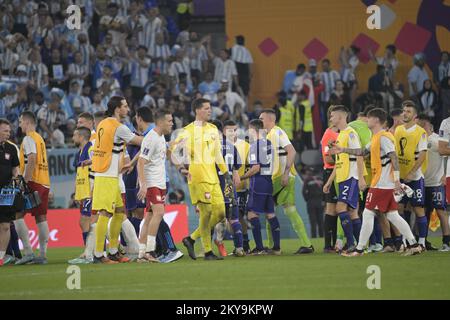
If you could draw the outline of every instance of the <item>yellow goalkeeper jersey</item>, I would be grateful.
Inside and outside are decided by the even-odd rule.
[[[171,148],[172,152],[181,153],[184,159],[188,161],[189,165],[189,171],[191,178],[188,182],[189,184],[202,183],[206,183],[215,184],[219,183],[216,165],[218,166],[221,172],[226,173],[228,169],[223,158],[221,148],[221,137],[216,126],[207,122],[202,125],[197,125],[193,122],[185,127],[175,140]]]

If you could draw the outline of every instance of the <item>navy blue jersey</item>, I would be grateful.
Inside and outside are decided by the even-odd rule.
[[[233,170],[239,170],[242,164],[237,148],[232,144],[229,142],[227,142],[225,137],[223,137],[222,144],[222,155],[224,159],[230,174],[231,175]],[[216,164],[216,170],[217,170],[221,188],[223,192],[225,185],[225,179]]]
[[[272,174],[272,168],[273,158],[272,145],[270,141],[264,138],[262,138],[250,144],[249,158],[248,162],[251,168],[255,165],[260,165],[260,170],[257,174],[253,175],[250,179],[250,192],[258,194],[264,194],[268,195],[273,193]]]

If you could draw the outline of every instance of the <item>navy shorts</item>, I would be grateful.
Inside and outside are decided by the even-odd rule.
[[[83,216],[90,217],[92,212],[92,199],[86,199],[81,201],[80,210],[81,215]]]
[[[275,212],[275,205],[274,201],[273,196],[272,194],[257,194],[253,192],[250,191],[249,194],[247,207],[249,212],[251,211],[258,214],[270,214]]]
[[[445,186],[439,186],[435,187],[425,187],[425,206],[428,210],[432,211],[432,209],[439,209],[446,210],[446,191]]]
[[[403,197],[400,203],[406,206],[406,205],[409,201],[412,207],[424,207],[425,203],[425,193],[424,178],[415,181],[413,181],[406,183],[403,181],[401,182],[409,186],[414,192],[413,196],[409,199],[405,194]]]
[[[359,191],[358,180],[353,177],[345,181],[340,182],[338,185],[339,191],[338,198],[338,202],[346,203],[349,206],[354,209],[356,209],[358,205],[359,199]]]
[[[126,207],[127,211],[132,211],[138,208],[146,208],[146,204],[145,201],[139,201],[137,198],[137,194],[139,190],[138,188],[133,188],[131,189],[126,189],[126,195],[125,193],[126,199]]]

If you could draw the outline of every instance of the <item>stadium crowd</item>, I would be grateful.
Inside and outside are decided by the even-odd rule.
[[[81,203],[80,224],[86,247],[84,253],[69,263],[121,263],[135,259],[139,262],[173,262],[184,255],[175,246],[169,228],[162,218],[167,188],[166,154],[191,157],[195,162],[188,164],[172,157],[172,165],[187,179],[191,201],[199,212],[199,228],[182,240],[190,257],[195,260],[194,242],[201,238],[205,260],[216,260],[227,254],[223,244],[223,235],[227,225],[233,236],[235,256],[281,254],[280,227],[274,208],[280,206],[298,236],[299,244],[298,254],[312,254],[314,249],[295,205],[295,154],[306,149],[318,149],[321,143],[324,164],[325,216],[317,202],[308,206],[311,220],[325,238],[325,252],[339,251],[348,256],[362,255],[371,236],[369,251],[400,251],[407,255],[415,255],[434,248],[426,240],[431,213],[436,208],[443,230],[443,251],[449,251],[448,217],[446,213],[444,157],[448,155],[448,132],[450,65],[448,53],[442,52],[442,61],[432,80],[426,71],[424,54],[416,53],[408,78],[408,93],[396,75],[398,64],[395,45],[388,45],[383,57],[370,56],[377,63],[376,72],[370,79],[367,93],[359,93],[357,73],[359,48],[352,46],[339,52],[340,72],[333,69],[329,59],[322,60],[320,72],[315,59],[286,72],[276,106],[267,110],[259,100],[249,107],[253,60],[242,36],[236,36],[234,47],[213,53],[211,36],[191,33],[184,14],[176,24],[174,17],[161,15],[156,1],[111,1],[104,12],[99,10],[93,1],[80,1],[83,17],[81,31],[70,31],[65,24],[65,2],[53,1],[39,2],[14,0],[1,4],[0,59],[2,74],[0,85],[0,117],[8,120],[0,123],[10,141],[20,143],[20,171],[31,190],[38,192],[43,203],[29,211],[35,216],[39,231],[40,257],[35,257],[31,249],[23,212],[9,218],[11,239],[9,248],[0,248],[1,264],[6,253],[18,264],[34,263],[45,264],[48,235],[46,216],[50,185],[45,147],[59,148],[73,143],[78,149],[75,200]],[[259,217],[265,213],[269,248],[263,245]],[[409,210],[415,213],[417,240],[407,222]],[[219,258],[212,251],[211,234],[214,229]],[[248,229],[252,231],[255,248],[250,250]],[[17,238],[23,241],[25,256],[18,251]],[[108,255],[104,254],[105,238],[109,237]],[[248,132],[248,142],[243,140],[239,130]],[[308,173],[308,183],[321,184]],[[169,137],[174,129],[181,129],[180,135]],[[195,144],[199,129],[203,141]],[[313,121],[313,112],[319,115],[320,122]],[[427,181],[428,173],[440,179]],[[305,189],[305,198],[316,199]],[[432,132],[440,126],[440,138]],[[19,169],[11,170],[11,177],[17,176]],[[2,146],[10,143],[3,139]]]

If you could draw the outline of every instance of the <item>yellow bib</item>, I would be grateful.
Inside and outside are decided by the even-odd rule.
[[[101,121],[97,129],[97,137],[95,141],[93,152],[92,161],[92,170],[95,172],[99,172],[101,173],[107,171],[110,166],[112,158],[112,154],[114,145],[114,136],[117,129],[121,124],[117,119],[113,118],[108,118]]]
[[[88,166],[82,167],[81,166],[77,168],[76,177],[75,196],[75,200],[80,201],[91,197],[90,191],[91,191],[90,187],[89,174],[89,168]]]
[[[407,132],[407,131],[404,125],[402,125],[397,127],[394,134],[396,142],[396,148],[398,152],[399,163],[400,171],[400,178],[405,179],[408,174],[413,167],[418,157],[418,153],[416,150],[418,144],[421,138],[426,138],[426,133],[424,129],[417,125],[416,124],[416,129],[412,132]],[[427,167],[428,157],[426,159],[422,165],[422,172],[425,172]]]
[[[32,181],[41,185],[50,186],[50,180],[49,176],[47,156],[45,143],[41,136],[37,132],[33,131],[28,133],[27,136],[31,137],[35,143],[36,147],[36,164],[31,180]],[[24,147],[22,142],[20,149],[19,155],[20,167],[20,172],[23,176],[25,170],[25,166],[27,163],[27,157],[24,153]]]
[[[383,136],[391,140],[395,147],[395,138],[390,132],[382,131],[372,136],[370,151],[371,155],[370,160],[371,170],[372,174],[371,187],[374,187],[378,182],[381,176],[382,169],[381,156],[381,137]],[[391,172],[392,178],[393,180],[393,172]]]
[[[336,182],[339,183],[349,179],[350,165],[350,161],[357,161],[357,157],[346,153],[342,153],[337,155],[336,156],[336,160],[335,164],[336,168]],[[355,130],[349,127],[347,129],[340,131],[336,143],[339,146],[343,148],[348,148],[348,142],[350,134],[358,135]],[[367,173],[364,166],[364,175],[368,174]]]

